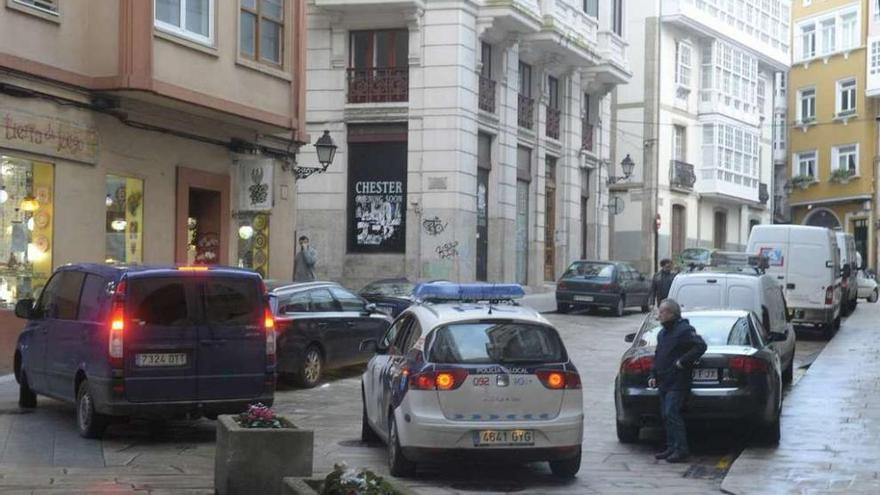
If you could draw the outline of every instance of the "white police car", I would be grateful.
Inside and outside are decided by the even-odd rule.
[[[360,347],[376,351],[362,378],[363,418],[362,433],[363,441],[383,440],[387,445],[390,471],[395,477],[413,474],[418,462],[446,457],[549,462],[552,472],[559,477],[573,477],[580,468],[583,431],[583,404],[580,378],[555,328],[536,311],[512,303],[524,293],[519,285],[430,283],[419,286],[413,294],[419,302],[403,311],[380,342],[365,340]]]

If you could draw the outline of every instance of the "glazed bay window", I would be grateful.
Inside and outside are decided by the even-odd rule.
[[[804,152],[796,154],[795,164],[796,164],[795,176],[800,176],[811,177],[815,180],[817,179],[816,168],[817,155],[816,151],[811,151],[809,152]]]
[[[583,0],[583,11],[588,15],[595,18],[598,18],[598,6],[599,0]]]
[[[43,286],[52,273],[54,172],[53,165],[6,155],[0,155],[0,308],[12,309],[18,299],[32,297],[36,289]]]
[[[803,89],[798,92],[798,102],[797,115],[799,123],[810,123],[815,121],[816,117],[816,92],[815,88],[810,88],[808,89]]]
[[[855,114],[856,110],[856,83],[855,79],[848,79],[837,82],[837,116],[845,116]]]
[[[161,30],[202,44],[213,45],[214,37],[214,16],[215,0],[155,0],[155,26]]]
[[[850,176],[858,175],[858,164],[859,160],[858,155],[858,144],[853,144],[849,145],[837,146],[832,149],[832,170],[846,170]]]
[[[284,23],[285,0],[240,0],[240,52],[243,57],[272,65],[279,66],[283,65]]]
[[[348,72],[348,103],[369,103],[402,102],[408,101],[409,73],[408,68],[409,32],[404,29],[399,30],[355,31],[350,34],[350,62]]]
[[[692,62],[692,48],[689,42],[680,41],[676,43],[676,68],[675,79],[677,84],[684,88],[690,89],[691,84]]]
[[[141,263],[143,259],[143,180],[135,178],[112,175],[106,175],[106,193],[105,204],[106,208],[105,223],[105,261],[109,263]]]

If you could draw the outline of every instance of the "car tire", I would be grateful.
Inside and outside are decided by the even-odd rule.
[[[791,361],[782,373],[782,380],[784,385],[788,385],[792,383],[793,379],[793,368],[794,360],[792,356]]]
[[[617,304],[613,310],[613,314],[617,317],[623,317],[626,304],[625,299],[625,295],[621,295],[618,300]]]
[[[83,380],[80,384],[77,392],[76,409],[76,417],[77,425],[80,436],[90,439],[100,438],[104,432],[109,423],[109,418],[106,416],[97,412],[94,406],[94,399],[90,391],[88,380]]]
[[[649,305],[645,304],[647,305],[642,305],[641,308],[640,307],[642,313],[645,313],[650,312],[651,308],[650,305]]]
[[[858,298],[854,299],[852,303],[851,308],[850,314],[854,313],[857,308],[858,304]]]
[[[871,294],[867,299],[868,302],[872,303],[876,303],[880,294],[878,294],[878,289],[874,289],[874,290]]]
[[[324,360],[320,350],[317,346],[311,345],[306,350],[302,361],[300,364],[300,368],[296,375],[296,384],[303,388],[313,388],[318,384],[322,376]]]
[[[618,439],[620,443],[630,444],[631,443],[635,443],[639,440],[640,428],[638,425],[629,425],[616,421],[616,430]]]
[[[20,408],[29,409],[34,409],[37,405],[37,397],[35,392],[30,388],[26,374],[21,370],[19,380],[19,398],[18,403]]]
[[[362,388],[362,420],[361,441],[364,443],[376,443],[381,441],[380,437],[376,433],[369,423],[365,403],[365,395]]]
[[[571,305],[567,303],[556,302],[556,309],[557,313],[561,313],[563,314],[568,313],[571,309]]]
[[[395,477],[408,477],[413,475],[416,470],[416,464],[405,458],[400,445],[396,421],[392,413],[389,417],[389,440],[387,445],[389,468],[390,474]]]
[[[779,414],[777,413],[775,420],[769,424],[765,425],[761,428],[759,440],[763,445],[772,446],[778,445],[781,437],[781,419]]]
[[[549,461],[549,466],[553,475],[559,478],[568,479],[574,478],[580,469],[581,461],[581,450],[579,449],[575,456],[568,459]]]

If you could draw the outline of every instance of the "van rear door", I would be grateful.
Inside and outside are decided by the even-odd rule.
[[[683,310],[692,310],[702,308],[721,308],[725,307],[724,299],[727,280],[723,274],[705,276],[701,274],[696,276],[679,276],[674,279],[673,284],[669,297],[677,301],[681,306]]]
[[[213,274],[208,272],[205,277],[198,277],[198,290],[204,315],[204,323],[198,329],[198,396],[200,400],[246,399],[259,397],[263,391],[267,376],[266,338],[263,320],[265,310],[260,279],[254,276],[234,276],[226,274]]]
[[[818,235],[813,232],[803,232],[793,231],[791,240],[789,257],[786,261],[788,265],[788,273],[786,281],[786,296],[789,306],[805,308],[826,306],[825,301],[827,288],[836,286],[836,273],[838,268],[839,258],[835,252],[832,244],[833,236],[822,232]]]
[[[768,257],[769,267],[765,272],[774,277],[785,290],[787,299],[791,302],[791,297],[789,293],[790,287],[788,278],[792,262],[790,255],[790,233],[792,229],[787,226],[763,226],[759,225],[753,229],[748,242],[747,252],[751,254],[758,254]]]

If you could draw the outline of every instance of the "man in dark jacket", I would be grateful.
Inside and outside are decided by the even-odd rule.
[[[654,275],[652,281],[648,299],[650,305],[658,305],[668,297],[671,286],[676,274],[672,271],[673,265],[671,259],[661,259],[660,264],[661,270]]]
[[[707,347],[704,341],[686,319],[682,319],[680,305],[672,299],[666,299],[660,303],[658,318],[663,327],[658,334],[654,360],[648,384],[652,388],[659,387],[661,413],[665,423],[667,438],[667,448],[654,456],[658,459],[665,459],[670,463],[683,462],[689,455],[685,426],[681,413],[682,408],[690,390],[694,363],[703,355]]]

